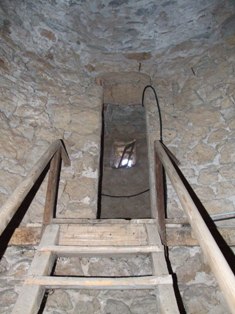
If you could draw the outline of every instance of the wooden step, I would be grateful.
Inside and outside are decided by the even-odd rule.
[[[59,218],[53,218],[52,221],[53,224],[152,224],[150,223],[156,224],[156,219],[152,218],[143,218],[135,219],[115,218],[116,219],[110,218],[95,219],[85,218],[66,218],[61,217]]]
[[[147,246],[68,246],[64,246],[52,245],[50,246],[46,246],[39,249],[42,252],[50,252],[55,253],[57,257],[66,256],[100,256],[104,255],[107,256],[123,254],[146,254],[154,252],[163,252],[162,248],[156,245]]]
[[[67,289],[115,289],[154,289],[158,285],[165,285],[172,284],[172,277],[169,275],[162,276],[149,276],[137,277],[115,278],[109,278],[79,277],[60,277],[42,276],[38,276],[28,277],[25,282],[25,285],[42,286],[47,288],[58,289],[62,288]]]
[[[147,236],[145,224],[130,224],[116,223],[112,224],[106,223],[101,224],[66,224],[60,225],[60,232],[59,236],[58,245],[65,245],[100,246],[143,246],[148,244],[147,240]]]
[[[164,313],[179,314],[178,309],[175,299],[172,276],[168,273],[162,244],[155,224],[151,223],[120,223],[93,223],[95,224],[81,223],[77,224],[49,225],[45,228],[41,242],[35,255],[21,291],[13,310],[14,314],[37,314],[45,292],[47,288],[58,289],[140,289],[156,289],[159,307],[159,313]],[[93,256],[102,255],[111,256],[121,254],[135,254],[138,253],[150,253],[153,261],[153,275],[149,276],[123,277],[113,278],[95,277],[76,277],[50,276],[50,275],[57,256]]]
[[[12,314],[31,314],[38,313],[45,291],[46,290],[39,285],[30,286],[24,285],[21,290],[13,309]],[[52,270],[55,260],[55,256],[50,252],[42,252],[36,251],[35,255],[31,264],[28,274],[29,278],[32,276],[42,276],[50,274]],[[54,245],[57,244],[58,240],[59,226],[57,225],[49,225],[45,230],[40,243],[40,246]]]

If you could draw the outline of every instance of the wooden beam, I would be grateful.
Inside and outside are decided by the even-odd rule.
[[[166,236],[167,246],[198,246],[198,240],[192,235],[191,226],[187,224],[186,225],[179,223],[174,223],[171,219],[169,224],[166,224]],[[41,235],[42,227],[18,227],[15,231],[8,245],[35,245],[39,244]],[[235,228],[222,226],[218,226],[217,229],[228,245],[232,247],[235,246]]]
[[[99,219],[79,218],[53,218],[52,221],[52,223],[59,224],[135,224],[156,223],[156,219],[111,219]]]
[[[174,290],[173,285],[173,281],[171,284],[165,285],[159,285],[157,288],[157,298],[158,312],[161,314],[169,314],[167,313],[175,314],[179,314],[179,311]],[[153,275],[157,276],[161,276],[165,275],[169,273],[164,252],[152,252],[151,255],[152,263]],[[150,246],[155,244],[161,245],[161,240],[157,230],[157,226],[151,225],[146,225],[147,232],[148,236],[148,242]]]
[[[214,239],[208,228],[197,207],[182,180],[183,175],[180,170],[175,168],[165,151],[160,142],[156,142],[155,147],[158,154],[164,166],[165,170],[173,185],[177,193],[182,206],[189,220],[190,224],[204,254],[208,263],[212,270],[224,295],[228,305],[232,313],[235,313],[235,278],[233,273],[230,267],[225,258]]]
[[[58,289],[62,288],[67,289],[121,289],[154,289],[158,285],[172,284],[172,279],[170,275],[163,276],[147,276],[139,277],[113,278],[75,277],[64,277],[36,276],[27,278],[25,284],[32,288],[34,285],[41,286],[47,288]]]
[[[156,187],[157,207],[157,211],[156,215],[159,232],[163,244],[166,244],[166,239],[165,220],[165,194],[164,189],[165,191],[164,184],[164,171],[163,166],[160,159],[159,160],[158,154],[155,153],[155,175]]]

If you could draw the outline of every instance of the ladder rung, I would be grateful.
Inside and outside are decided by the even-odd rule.
[[[145,253],[162,252],[162,248],[158,248],[160,247],[155,245],[147,246],[64,246],[50,245],[48,246],[44,246],[39,249],[41,251],[46,252],[50,252],[54,253],[58,256],[62,256],[83,255],[103,255],[124,254],[132,254]]]
[[[161,285],[172,284],[172,279],[171,275],[165,275],[163,276],[148,276],[138,277],[116,278],[109,278],[79,277],[62,277],[40,276],[36,276],[28,277],[25,281],[25,285],[32,285],[43,286],[47,288],[57,289],[61,288],[70,289],[128,289],[154,289],[157,285]]]
[[[100,219],[80,218],[69,218],[63,217],[65,218],[52,218],[52,223],[57,224],[147,224],[151,223],[152,224],[156,224],[156,219],[148,218],[142,219],[144,218],[136,219],[114,219],[110,218],[106,219]]]

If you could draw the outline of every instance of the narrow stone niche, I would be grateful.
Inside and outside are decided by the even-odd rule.
[[[149,169],[147,139],[147,133],[145,113],[145,108],[141,106],[142,92],[145,86],[149,83],[149,77],[138,73],[111,73],[104,76],[97,81],[104,87],[103,123],[101,160],[100,167],[99,213],[99,218],[151,218],[149,183]]]

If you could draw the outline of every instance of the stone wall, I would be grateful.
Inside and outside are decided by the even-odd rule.
[[[169,256],[174,273],[176,273],[179,290],[182,297],[185,312],[194,314],[207,313],[214,313],[216,314],[229,313],[223,294],[220,290],[216,281],[207,264],[199,247],[185,247],[175,247],[170,249]]]
[[[136,53],[137,46],[129,47],[120,43],[126,54],[112,52],[109,33],[103,32],[103,42],[109,52],[101,54],[98,46],[94,47],[86,40],[81,43],[81,37],[85,30],[85,24],[89,29],[96,21],[98,26],[97,35],[108,20],[86,20],[81,18],[86,11],[99,12],[105,16],[121,14],[124,23],[129,24],[125,14],[130,11],[143,19],[150,10],[160,9],[149,4],[143,12],[131,2],[123,9],[122,2],[116,1],[94,7],[79,3],[77,7],[70,2],[39,2],[33,5],[29,0],[22,2],[1,1],[0,12],[1,22],[0,26],[1,46],[0,64],[1,78],[1,131],[0,148],[2,152],[0,161],[1,181],[0,199],[2,203],[9,196],[37,159],[54,139],[63,138],[68,149],[72,162],[72,167],[63,170],[59,198],[58,214],[62,216],[95,217],[96,210],[101,120],[102,88],[94,85],[92,77],[105,71],[110,72],[123,70],[128,71],[135,70],[150,75],[159,95],[162,108],[165,141],[173,150],[182,164],[183,171],[210,212],[216,213],[224,209],[231,212],[234,208],[234,168],[233,163],[234,135],[234,57],[233,6],[228,0],[222,5],[213,2],[214,7],[205,8],[203,13],[216,16],[212,24],[202,17],[195,20],[194,39],[189,39],[189,28],[179,42],[166,47],[161,45],[155,31],[155,38],[160,47],[154,49],[150,44],[150,40],[144,35],[139,39],[145,49],[151,49],[151,53],[144,52]],[[38,196],[26,221],[41,220],[45,190],[45,186]],[[176,202],[172,196],[168,207],[172,209],[172,215],[181,215]],[[166,16],[173,14],[172,7],[173,3],[161,4]],[[153,121],[157,120],[156,108],[154,101],[148,111]],[[187,12],[187,18],[195,19],[199,7],[194,7]],[[202,25],[214,30],[214,36],[212,31],[203,34]],[[81,17],[76,21],[74,14],[79,9]],[[171,21],[167,18],[165,27],[172,28]],[[114,35],[119,39],[124,34],[121,30]],[[81,23],[81,32],[76,32],[77,22]],[[135,24],[135,32],[140,32],[139,26]],[[159,138],[153,127],[153,137]]]
[[[176,57],[169,62],[164,64],[161,69],[161,75],[157,74],[153,77],[153,82],[159,96],[162,110],[164,141],[181,162],[181,169],[210,214],[235,211],[234,176],[234,160],[235,142],[234,137],[235,103],[234,86],[235,82],[234,73],[234,47],[223,44],[215,46],[198,56],[180,59]],[[169,184],[169,216],[174,217],[182,215],[171,188]],[[157,110],[154,102],[149,112],[153,111],[157,117]],[[158,137],[158,129],[155,121],[155,138]],[[156,118],[152,116],[152,121]]]
[[[88,1],[12,1],[2,0],[0,6],[0,125],[1,129],[0,144],[0,202],[4,202],[34,163],[53,140],[63,138],[72,161],[71,167],[63,169],[59,194],[58,216],[95,217],[96,212],[101,123],[102,88],[94,84],[93,78],[103,72],[124,71],[138,71],[149,75],[158,94],[162,110],[164,140],[180,161],[182,170],[207,209],[210,214],[234,211],[235,203],[234,185],[235,119],[234,71],[235,67],[234,48],[234,4],[230,1],[195,1],[195,6],[184,6],[184,1],[177,1],[181,10],[174,10],[174,1],[161,1],[157,6],[151,1],[143,8],[142,1],[101,1],[97,6]],[[170,249],[170,260],[178,278],[183,299],[187,313],[226,313],[227,309],[213,277],[205,264],[198,248],[177,248]],[[76,313],[77,309],[87,313],[145,313],[156,312],[155,296],[147,292],[139,292],[135,295],[121,292],[82,292],[78,294],[60,291],[48,298],[48,312]],[[22,276],[27,270],[35,250],[10,247],[1,261],[1,307],[0,312],[7,313],[12,306],[19,291]],[[155,102],[149,91],[146,96],[147,119],[150,143],[158,138],[159,126]],[[45,191],[45,183],[25,218],[25,222],[41,222]],[[168,217],[180,217],[184,214],[169,183],[168,192]],[[78,268],[90,272],[97,261],[80,263]],[[186,24],[182,24],[182,13],[186,17]],[[120,260],[121,268],[129,266]],[[140,265],[147,263],[140,259]],[[173,30],[179,31],[175,36]]]
[[[58,216],[96,218],[99,151],[101,123],[102,88],[98,87],[86,74],[81,66],[79,54],[73,51],[70,44],[62,41],[57,30],[52,30],[46,27],[44,18],[38,19],[33,15],[34,9],[29,2],[19,3],[15,5],[2,1],[0,8],[0,36],[1,40],[0,69],[1,90],[0,99],[0,121],[1,127],[0,148],[1,152],[0,163],[0,198],[1,204],[5,201],[22,179],[51,143],[56,139],[63,138],[72,162],[71,167],[62,170],[58,207]],[[25,218],[25,222],[41,222],[46,188],[45,183],[37,196]]]

